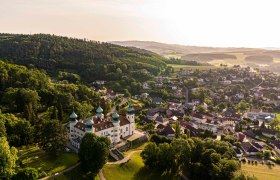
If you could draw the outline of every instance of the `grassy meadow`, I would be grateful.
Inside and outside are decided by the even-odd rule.
[[[247,175],[254,176],[260,180],[279,180],[280,178],[280,167],[279,165],[271,166],[259,164],[257,165],[246,164],[242,164],[241,166],[241,170],[247,174]]]

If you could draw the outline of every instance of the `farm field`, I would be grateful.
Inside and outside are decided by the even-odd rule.
[[[241,166],[241,170],[247,174],[247,175],[254,176],[260,180],[279,180],[280,174],[280,167],[279,165],[271,166],[259,164],[257,165],[246,164],[242,164]]]

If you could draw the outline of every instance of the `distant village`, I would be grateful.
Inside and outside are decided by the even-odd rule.
[[[143,82],[142,87],[139,94],[130,97],[136,113],[135,123],[137,129],[148,136],[155,134],[170,140],[176,137],[175,123],[179,122],[180,129],[181,133],[191,137],[200,137],[204,138],[208,137],[219,140],[224,140],[230,142],[235,150],[238,158],[244,157],[266,161],[276,155],[280,156],[280,148],[279,131],[278,127],[270,124],[279,116],[275,112],[280,111],[280,99],[279,76],[266,70],[260,70],[247,67],[234,66],[229,68],[224,68],[205,70],[186,70],[182,69],[173,73],[172,77],[168,76],[158,76],[149,81]],[[124,102],[124,104],[116,108],[120,110],[128,105],[128,98],[124,98],[124,94],[119,94],[106,87],[106,81],[95,81],[93,84],[104,88],[95,90],[101,93],[106,100]],[[269,158],[265,158],[267,153]]]

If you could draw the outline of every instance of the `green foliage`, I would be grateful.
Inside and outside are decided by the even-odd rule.
[[[109,153],[110,140],[106,137],[99,137],[91,133],[86,133],[82,139],[82,141],[80,145],[79,154],[78,153],[81,163],[82,169],[87,172],[90,172],[94,174],[97,174],[99,170],[103,167],[107,160]]]
[[[155,75],[163,71],[166,66],[165,59],[160,56],[145,50],[134,49],[115,45],[107,43],[94,42],[51,35],[38,34],[34,35],[22,35],[0,34],[0,57],[14,63],[46,70],[49,74],[57,74],[59,69],[64,69],[65,71],[77,74],[81,76],[83,80],[90,82],[101,79],[110,80],[119,80],[124,75],[129,75],[135,79],[144,80],[145,74],[140,75],[141,73],[141,69],[146,69],[150,73]],[[74,81],[78,78],[68,74],[67,77]],[[2,74],[6,74],[4,70]]]
[[[39,175],[38,171],[36,170],[38,169],[28,167],[26,168],[20,169],[17,173],[17,174],[12,177],[12,180],[34,180],[38,179]]]
[[[45,121],[36,127],[38,139],[39,146],[44,150],[52,154],[55,154],[60,151],[64,149],[66,145],[67,140],[66,137],[66,130],[65,126],[60,123],[59,121],[55,120],[48,120],[50,121]]]
[[[157,145],[163,143],[169,143],[172,141],[168,139],[164,136],[153,134],[150,138],[150,142],[153,142],[157,144]]]
[[[8,179],[14,174],[16,165],[16,160],[18,159],[17,154],[17,149],[13,147],[10,148],[8,142],[5,137],[0,137],[0,179]]]
[[[177,172],[183,169],[187,171],[191,179],[230,179],[234,177],[234,173],[239,170],[239,166],[238,161],[232,159],[235,154],[233,149],[228,143],[220,141],[216,141],[211,139],[202,140],[198,138],[192,138],[190,139],[174,139],[170,144],[166,143],[161,143],[157,145],[156,143],[151,143],[147,145],[141,155],[146,166],[150,168],[157,169],[162,172]]]
[[[175,136],[176,138],[180,137],[181,133],[181,131],[179,121],[176,121],[175,126]]]
[[[6,135],[6,130],[5,126],[4,121],[0,120],[0,137],[6,137],[7,133]]]
[[[10,145],[16,146],[27,145],[33,142],[34,129],[31,125],[30,122],[23,119],[17,117],[12,114],[1,114],[0,112],[0,122],[4,123],[8,140]]]

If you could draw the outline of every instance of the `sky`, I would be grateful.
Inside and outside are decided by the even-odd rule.
[[[0,32],[5,33],[22,33],[26,34],[45,33],[81,38],[85,38],[98,41],[133,40],[155,41],[174,44],[223,47],[271,47],[280,48],[280,0],[0,0]]]

